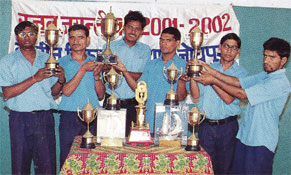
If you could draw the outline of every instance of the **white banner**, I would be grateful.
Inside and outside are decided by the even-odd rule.
[[[205,35],[201,51],[198,56],[199,59],[209,63],[218,61],[220,58],[220,54],[218,51],[218,47],[221,37],[226,34],[232,32],[239,34],[240,25],[233,10],[232,6],[214,5],[191,5],[187,4],[183,5],[151,3],[112,3],[100,2],[44,1],[12,0],[12,15],[11,34],[9,48],[9,53],[17,48],[14,32],[14,28],[19,22],[28,20],[38,25],[40,29],[41,36],[38,41],[36,48],[44,52],[49,53],[49,48],[44,39],[44,31],[51,22],[59,28],[65,31],[65,35],[64,40],[57,45],[54,50],[54,55],[57,59],[70,53],[67,34],[67,29],[74,24],[84,24],[89,28],[91,39],[90,45],[87,49],[87,53],[92,56],[96,57],[98,51],[102,50],[105,41],[101,33],[101,20],[106,14],[110,12],[110,7],[112,7],[112,12],[118,21],[117,32],[114,39],[118,39],[122,37],[123,17],[130,11],[139,11],[147,18],[147,25],[142,36],[139,40],[149,45],[152,50],[152,59],[158,58],[160,54],[159,45],[159,38],[162,30],[167,27],[171,26],[179,29],[182,35],[182,40],[181,45],[177,52],[181,57],[187,61],[193,57],[193,50],[190,43],[189,37],[189,33],[194,27],[199,26],[202,31]]]

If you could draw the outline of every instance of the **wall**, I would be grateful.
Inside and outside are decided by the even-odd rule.
[[[291,42],[291,9],[262,8],[250,7],[241,7],[235,6],[234,9],[241,26],[241,31],[242,49],[240,59],[240,63],[252,74],[262,71],[263,50],[262,47],[263,42],[269,38],[274,36],[283,38],[290,42]],[[291,132],[290,128],[291,120],[291,101],[289,97],[289,102],[287,103],[279,124],[280,130],[280,137],[278,146],[274,160],[273,168],[273,174],[290,174],[291,170]],[[8,116],[8,112],[4,110],[3,100],[1,97],[0,102],[0,148],[0,174],[11,174],[10,155]],[[0,32],[0,38],[0,58],[7,54],[10,28],[11,9],[11,1],[0,0]],[[289,66],[287,69],[287,76],[291,82],[291,68],[289,62]],[[57,125],[58,125],[59,116],[55,114],[56,124],[56,134],[58,131]]]

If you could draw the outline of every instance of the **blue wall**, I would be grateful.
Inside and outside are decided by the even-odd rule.
[[[263,58],[262,54],[263,52],[262,46],[263,42],[273,36],[283,38],[290,42],[291,42],[291,9],[262,8],[234,7],[234,10],[240,22],[241,28],[242,49],[240,59],[240,63],[252,74],[262,71],[263,66],[262,62]],[[291,102],[290,98],[281,117],[280,126],[280,134],[279,143],[274,160],[273,168],[274,166],[273,174],[290,174],[291,170],[291,134],[290,130],[291,118]],[[8,117],[8,112],[4,110],[3,98],[0,98],[0,157],[0,174],[11,174],[10,155],[10,151]],[[7,54],[10,33],[11,9],[11,2],[6,0],[0,0],[0,32],[0,47],[0,58]],[[290,62],[287,71],[287,76],[291,82],[291,73]],[[56,124],[56,134],[58,130],[59,116],[55,114]]]

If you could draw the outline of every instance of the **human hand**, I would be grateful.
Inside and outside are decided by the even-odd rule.
[[[126,68],[126,67],[122,62],[118,56],[116,57],[117,61],[117,65],[113,65],[114,68],[119,72],[123,72],[127,71]]]
[[[215,77],[211,76],[211,75],[206,73],[205,75],[205,73],[201,73],[200,76],[196,77],[193,77],[194,80],[201,83],[205,85],[209,85],[213,84],[214,80],[215,82]]]
[[[85,71],[85,72],[89,71],[93,71],[97,65],[97,62],[95,61],[89,61],[87,62],[81,66],[81,70]]]
[[[46,68],[43,68],[39,69],[37,73],[33,75],[33,78],[38,82],[42,81],[43,79],[48,78],[52,76],[50,69]]]
[[[94,71],[93,74],[95,78],[99,76],[100,76],[100,72],[103,70],[103,66],[106,64],[99,62],[98,63],[97,61],[96,66],[93,71]]]
[[[66,80],[64,70],[61,66],[58,66],[55,70],[55,74],[54,74],[57,78],[58,76],[59,81],[58,79],[59,82],[64,82],[62,83],[66,82]]]

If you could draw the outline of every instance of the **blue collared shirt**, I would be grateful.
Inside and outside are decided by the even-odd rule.
[[[11,86],[22,82],[27,79],[31,77],[41,68],[45,67],[45,63],[49,57],[49,55],[40,51],[36,50],[36,57],[32,65],[23,55],[19,49],[15,51],[4,57],[0,61],[0,87],[7,86]],[[11,98],[6,101],[6,106],[10,109],[15,111],[24,112],[30,112],[36,110],[43,110],[56,109],[57,105],[53,99],[51,92],[51,87],[57,82],[57,77],[51,77],[43,80],[34,84],[25,91],[17,96]]]
[[[206,113],[207,118],[215,120],[223,119],[228,117],[231,116],[238,115],[241,113],[241,109],[239,105],[240,100],[236,98],[232,103],[228,104],[224,102],[210,85],[204,86],[199,83],[200,92],[201,96],[200,98],[199,105],[201,112],[205,111]],[[210,65],[214,69],[224,73],[224,74],[229,75],[236,77],[246,77],[248,73],[242,66],[239,66],[235,61],[232,66],[224,72],[223,69],[222,65],[219,61]]]
[[[149,122],[150,128],[152,133],[153,133],[154,121],[154,113],[155,103],[163,103],[166,98],[166,94],[170,91],[171,87],[171,86],[167,79],[164,76],[163,71],[163,67],[168,68],[173,62],[178,69],[184,68],[183,69],[184,72],[186,66],[186,62],[181,58],[177,55],[175,55],[172,59],[168,61],[167,65],[165,65],[162,59],[162,54],[159,58],[148,62],[142,75],[139,80],[140,81],[145,81],[147,85],[148,93],[148,98],[146,104],[146,121]],[[176,90],[177,90],[178,81],[176,81],[173,85],[174,90],[177,92]]]
[[[73,93],[69,96],[67,96],[63,95],[62,98],[61,102],[59,106],[59,110],[72,111],[77,111],[78,107],[81,109],[88,103],[88,98],[90,103],[94,108],[96,107],[100,107],[100,106],[97,94],[95,90],[95,82],[93,74],[93,71],[87,71],[84,75],[78,86]],[[59,59],[59,63],[64,69],[67,82],[69,82],[77,73],[81,67],[83,65],[81,65],[69,55],[68,55]],[[89,61],[96,60],[95,58],[88,56],[87,55],[87,59],[82,63],[84,64]]]
[[[131,72],[143,72],[144,69],[147,62],[150,61],[151,51],[150,47],[147,45],[137,41],[135,45],[131,47],[130,47],[124,42],[123,37],[122,39],[115,41],[113,41],[110,45],[110,49],[112,50],[113,54],[117,54],[122,62],[126,67],[127,70]],[[117,97],[117,98],[126,99],[135,97],[135,92],[133,92],[131,88],[130,88],[125,79],[124,78],[121,82],[114,91],[114,92]],[[111,89],[106,86],[106,92],[111,95]]]
[[[285,74],[286,70],[282,69],[268,74],[265,72],[260,73],[256,75],[243,78],[239,79],[242,87],[245,91],[247,95],[249,102],[247,107],[246,112],[241,122],[237,137],[243,143],[249,146],[266,146],[270,151],[274,152],[278,142],[279,132],[278,123],[279,125],[279,118],[284,108],[286,102],[291,91],[290,84]]]

